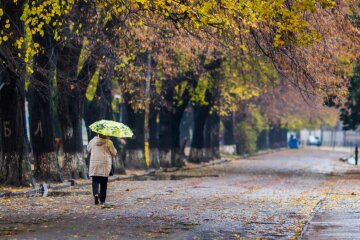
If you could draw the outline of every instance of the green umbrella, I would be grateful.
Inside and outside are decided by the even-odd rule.
[[[92,131],[106,136],[110,136],[122,138],[131,138],[133,135],[133,133],[129,127],[122,123],[117,122],[108,120],[101,120],[96,122],[95,122],[88,127],[92,130]]]

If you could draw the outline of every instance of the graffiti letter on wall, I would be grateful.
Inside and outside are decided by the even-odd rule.
[[[73,136],[73,128],[71,127],[66,127],[64,133],[64,138],[67,140],[71,139]]]
[[[6,137],[10,137],[12,133],[11,129],[9,128],[10,122],[11,121],[4,121],[4,136]]]
[[[41,121],[39,121],[37,127],[37,128],[34,134],[35,136],[39,134],[40,132],[40,137],[44,136],[43,135],[42,130],[42,126]]]

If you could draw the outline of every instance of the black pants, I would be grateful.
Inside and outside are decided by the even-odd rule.
[[[106,199],[106,195],[107,187],[108,177],[96,176],[92,176],[92,182],[93,194],[94,196],[97,195],[99,196],[100,202],[104,203]],[[100,186],[100,194],[99,191],[99,184]]]

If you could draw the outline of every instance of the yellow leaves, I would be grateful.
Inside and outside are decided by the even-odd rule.
[[[191,97],[191,102],[200,104],[201,105],[206,105],[210,104],[206,101],[205,96],[206,91],[211,88],[210,84],[211,85],[210,77],[208,74],[201,77],[200,78],[195,90],[194,91]]]
[[[140,3],[144,9],[149,9],[150,7],[150,1],[146,0],[135,0],[136,3]]]
[[[282,39],[282,35],[279,33],[278,32],[275,36],[274,40],[274,44],[272,44],[276,47],[284,45],[285,43]]]
[[[58,31],[56,29],[54,32],[54,40],[59,41],[60,40],[60,36]]]
[[[68,1],[64,1],[64,0],[60,2],[56,0],[47,0],[43,1],[31,1],[29,4],[25,4],[24,11],[20,19],[28,25],[30,29],[29,33],[33,36],[37,34],[43,37],[45,35],[44,28],[46,25],[51,23],[54,28],[54,38],[56,41],[60,41],[59,30],[62,24],[62,20],[58,20],[69,12],[74,4],[74,0]]]
[[[33,67],[27,66],[27,72],[31,74],[35,73],[33,72],[35,71],[31,68]]]
[[[99,70],[97,70],[94,74],[91,80],[90,81],[89,85],[86,92],[86,96],[87,100],[92,101],[95,95],[95,94],[99,79]]]
[[[28,63],[32,57],[39,53],[40,49],[40,45],[38,43],[34,42],[26,42],[26,48],[25,52],[24,61],[26,63]],[[33,73],[33,71],[29,66],[28,72],[31,74]],[[22,41],[21,38],[19,42],[18,40],[18,44],[22,44],[23,39]]]
[[[183,13],[187,12],[190,8],[190,7],[185,5],[181,5],[178,9],[178,10],[179,13]]]
[[[8,37],[7,36],[3,36],[2,39],[5,43],[8,39]]]
[[[240,49],[244,51],[245,52],[249,51],[248,50],[248,47],[246,45],[242,44],[241,46],[240,44]]]
[[[317,10],[317,6],[324,8],[331,8],[336,3],[332,0],[294,0],[293,4],[290,8],[285,5],[283,0],[263,1],[259,0],[253,1],[246,0],[238,1],[233,1],[229,0],[220,2],[216,0],[199,1],[197,0],[182,1],[170,0],[130,0],[125,2],[112,0],[106,1],[97,0],[95,3],[100,11],[104,11],[103,19],[109,20],[113,14],[117,15],[127,11],[141,12],[142,15],[149,16],[150,12],[155,15],[166,19],[170,16],[177,15],[185,21],[175,22],[179,28],[190,28],[197,29],[210,28],[227,37],[245,34],[249,34],[251,28],[256,29],[263,25],[260,23],[266,23],[269,27],[273,27],[277,32],[274,41],[274,46],[279,46],[287,44],[287,36],[295,32],[296,41],[290,42],[302,45],[307,45],[321,38],[306,24],[306,22],[303,18],[305,12],[313,12]],[[50,24],[55,28],[54,40],[60,41],[60,31],[64,15],[68,14],[76,2],[72,0],[68,1],[64,0],[52,0],[36,1],[32,0],[25,5],[21,20],[28,24],[31,30],[32,36],[37,34],[44,36],[44,26]],[[146,27],[141,17],[135,22],[130,22],[129,27],[143,26],[146,31]],[[11,28],[10,23],[4,25],[5,29]],[[0,18],[4,14],[3,9],[0,8]],[[234,39],[235,43],[239,41],[239,38]],[[78,33],[78,29],[73,29]],[[79,30],[83,27],[79,26]]]
[[[322,8],[326,9],[327,8],[333,8],[335,6],[336,2],[332,0],[321,0],[320,3]]]
[[[18,192],[30,190],[33,188],[30,187],[0,187],[0,192],[9,192],[7,191],[14,192]],[[8,202],[11,202],[11,199],[9,198],[2,198],[4,199],[0,199],[6,202],[4,203]],[[3,203],[5,202],[0,202]]]
[[[15,45],[16,43],[17,47],[19,50],[22,49],[22,46],[24,42],[24,38],[22,37],[18,39],[17,38]]]
[[[233,57],[223,63],[221,69],[221,80],[218,87],[220,90],[221,101],[219,115],[224,115],[237,110],[240,103],[246,100],[259,96],[263,91],[267,89],[272,79],[277,78],[276,72],[273,66],[260,57],[250,55],[250,53],[245,53],[246,55],[239,57]]]
[[[296,1],[293,7],[289,9],[283,7],[277,10],[275,16],[278,18],[270,23],[276,27],[276,33],[273,44],[276,47],[288,44],[292,44],[304,46],[312,45],[314,42],[318,42],[321,38],[320,34],[317,33],[303,17],[304,12],[311,12],[313,13],[317,11],[316,3],[317,1],[308,0],[306,1]]]
[[[298,10],[299,11],[305,11],[316,12],[317,10],[316,3],[313,1],[296,1],[295,4],[294,8]]]

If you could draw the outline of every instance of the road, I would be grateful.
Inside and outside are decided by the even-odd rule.
[[[319,239],[353,239],[360,238],[360,224],[356,222],[360,215],[360,175],[357,171],[357,167],[336,160],[345,153],[312,149],[293,150],[288,150],[206,167],[161,174],[131,181],[117,181],[109,185],[108,208],[103,208],[93,205],[90,187],[76,188],[45,198],[40,197],[0,199],[0,238],[15,239],[190,239]]]

